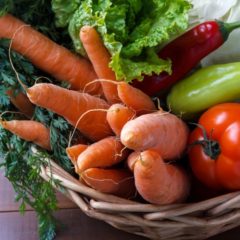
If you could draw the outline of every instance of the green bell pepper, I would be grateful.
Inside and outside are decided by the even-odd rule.
[[[198,70],[190,76],[182,80],[178,84],[174,85],[167,97],[167,103],[171,111],[175,114],[180,116],[186,120],[190,120],[196,118],[201,112],[214,105],[220,103],[236,100],[240,98],[240,62],[235,62],[237,63],[233,63],[214,65]]]

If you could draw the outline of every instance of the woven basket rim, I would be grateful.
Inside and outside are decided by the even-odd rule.
[[[48,159],[49,166],[43,167],[42,165],[40,175],[46,182],[53,178],[60,181],[61,187],[55,185],[54,187],[76,203],[79,208],[87,215],[96,219],[105,221],[114,227],[125,231],[152,239],[176,240],[197,239],[204,239],[233,228],[240,225],[240,190],[215,197],[210,199],[192,203],[188,203],[165,205],[157,205],[138,202],[99,192],[91,188],[86,186],[65,171],[53,161]]]

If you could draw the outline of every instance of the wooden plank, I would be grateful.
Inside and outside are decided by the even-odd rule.
[[[63,209],[58,211],[55,215],[59,221],[64,225],[59,227],[57,231],[57,236],[56,240],[70,240],[74,239],[89,240],[95,240],[96,238],[99,240],[145,240],[146,238],[141,237],[120,231],[101,221],[89,218],[78,209]],[[24,240],[29,239],[34,240],[38,240],[37,230],[36,223],[37,225],[35,212],[29,211],[23,217],[18,213],[14,212],[8,213],[0,213],[0,232],[1,236],[0,239],[5,240]],[[208,240],[235,240],[239,238],[240,229],[235,229],[230,231],[214,237]]]
[[[58,228],[57,236],[56,240],[70,240],[74,239],[89,240],[98,238],[98,240],[123,240],[144,240],[144,238],[129,234],[118,230],[103,222],[88,217],[78,209],[66,209],[69,208],[76,208],[76,205],[59,193],[59,205],[61,209],[55,214],[57,219],[63,224],[64,227]],[[0,171],[0,239],[5,240],[24,240],[29,239],[34,240],[38,240],[36,214],[29,208],[30,211],[23,216],[18,213],[18,204],[14,200],[14,192],[11,185],[3,175],[3,171]],[[239,239],[240,227],[209,239],[210,240],[234,240]]]
[[[20,204],[15,201],[15,195],[16,195],[13,189],[11,184],[8,180],[8,179],[4,177],[4,173],[3,170],[0,170],[0,212],[13,211],[17,211]],[[76,204],[71,201],[62,194],[58,192],[57,193],[58,203],[58,207],[62,209],[69,208],[77,208]],[[27,210],[31,210],[31,209],[28,205],[26,208]]]
[[[56,214],[56,216],[63,225],[61,228],[59,226],[57,233],[57,240],[70,240],[74,239],[89,240],[93,239],[104,240],[142,240],[146,239],[126,233],[113,228],[107,224],[103,222],[93,219],[91,219],[84,214],[78,209],[72,209],[68,210],[66,209],[64,210],[59,210]],[[12,212],[10,213],[0,213],[0,232],[1,236],[0,239],[5,240],[24,240],[29,239],[34,240],[38,240],[36,224],[36,217],[35,213],[30,211],[23,216],[19,215],[19,213]]]

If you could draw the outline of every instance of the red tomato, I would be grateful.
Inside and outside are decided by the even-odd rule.
[[[206,111],[199,119],[199,125],[190,135],[189,143],[190,145],[188,153],[191,167],[194,173],[199,180],[211,188],[219,189],[238,190],[240,189],[240,103],[223,103],[215,106]]]

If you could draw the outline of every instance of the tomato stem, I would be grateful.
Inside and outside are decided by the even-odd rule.
[[[216,141],[212,139],[213,128],[209,137],[208,138],[206,130],[202,125],[193,123],[195,125],[201,129],[203,133],[203,140],[198,140],[192,143],[194,144],[191,145],[195,145],[200,144],[203,148],[204,153],[208,156],[213,160],[216,160],[220,153],[221,153],[220,144]]]

